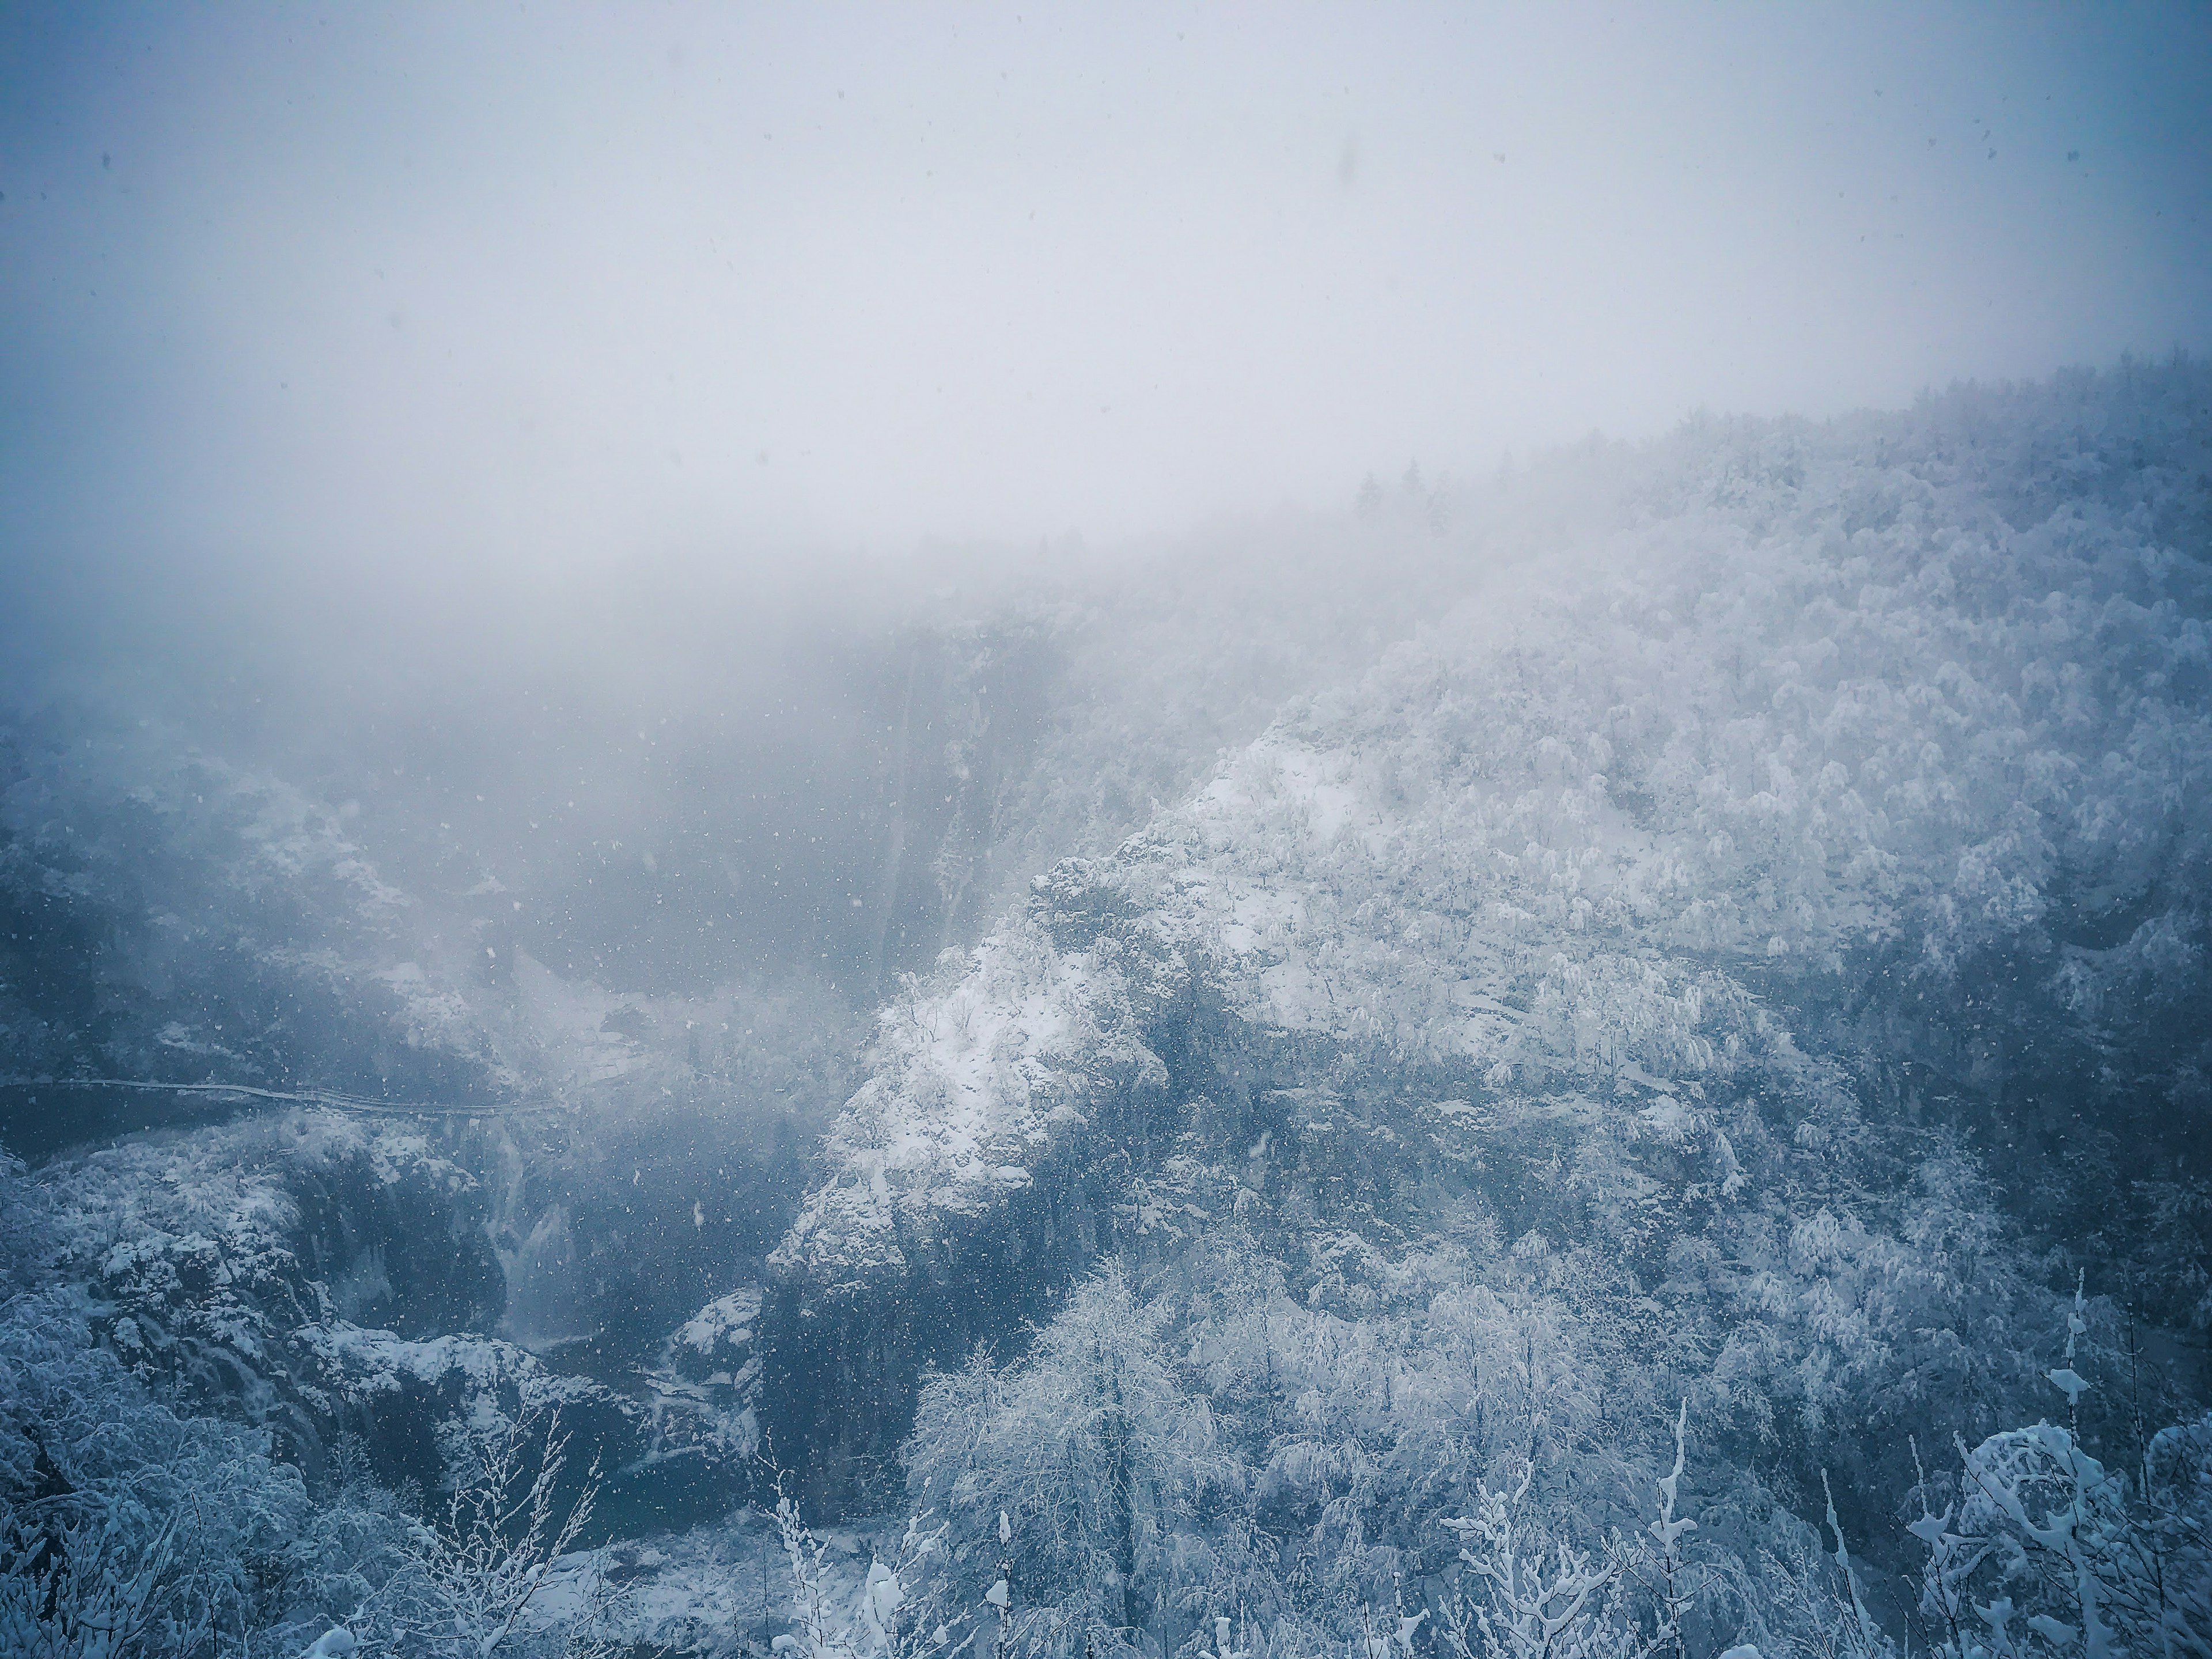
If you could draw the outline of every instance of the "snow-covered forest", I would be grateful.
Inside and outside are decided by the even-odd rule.
[[[1051,544],[757,585],[643,564],[428,658],[294,641],[247,652],[217,618],[187,653],[88,658],[0,716],[0,1650],[50,1655],[797,1654],[800,1659],[1655,1659],[2176,1656],[2212,1643],[2212,369],[2177,353],[1820,421],[1695,416],[1649,442],[1591,441],[1469,477],[1379,476],[1335,511],[1285,509],[1121,550]]]

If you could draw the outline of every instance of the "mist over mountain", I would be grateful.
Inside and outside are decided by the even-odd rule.
[[[2180,8],[1003,5],[59,6],[0,6],[0,1659],[2171,1659],[2212,1654],[2212,13]]]
[[[1067,545],[734,581],[678,563],[335,651],[234,648],[276,614],[264,592],[161,651],[86,651],[9,712],[0,807],[0,1135],[10,1150],[4,1365],[11,1637],[123,1613],[163,1652],[354,1639],[430,1652],[465,1606],[517,1611],[511,1638],[737,1652],[781,1632],[821,1649],[1322,1652],[1362,1642],[1518,1653],[1554,1617],[1589,1651],[1958,1643],[1960,1653],[2203,1642],[2210,1194],[2205,1191],[2212,377],[2185,358],[1946,392],[1832,422],[1698,418],[1647,444],[1585,443],[1474,481],[1374,480],[1341,513],[1281,513],[1110,556]]]

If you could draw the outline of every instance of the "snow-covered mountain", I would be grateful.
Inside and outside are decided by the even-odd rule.
[[[2208,485],[2188,388],[2145,398],[2111,380],[2012,394],[1960,394],[1890,420],[1690,432],[1638,465],[1664,477],[1629,526],[1505,592],[1488,588],[1348,686],[1299,702],[1194,793],[1103,858],[1060,864],[945,987],[886,1012],[876,1072],[833,1138],[841,1181],[817,1192],[785,1249],[793,1261],[859,1251],[898,1212],[969,1212],[1058,1124],[1075,1121],[1085,1075],[1157,1076],[1133,1047],[1167,973],[1201,979],[1234,1018],[1255,1028],[1467,1071],[1503,1101],[1560,1087],[1715,1079],[1788,1051],[1786,1032],[1758,1010],[1839,1001],[1832,988],[1873,966],[1904,1000],[1971,994],[1977,972],[2005,957],[2011,999],[2063,1019],[2072,1042],[2133,1043],[2163,1028],[2189,1068],[2206,1056],[2161,1017],[2202,992],[2208,584],[2202,561],[2160,541],[2155,526],[2201,522]],[[2022,477],[2057,481],[2021,500]]]
[[[419,766],[395,782],[272,749],[234,761],[83,714],[24,717],[0,813],[8,1121],[36,1154],[9,1271],[68,1353],[10,1327],[8,1470],[35,1471],[36,1371],[269,1435],[222,1454],[301,1469],[301,1496],[259,1525],[303,1549],[314,1513],[404,1532],[395,1483],[465,1494],[506,1428],[558,1408],[602,1456],[610,1515],[635,1532],[785,1493],[786,1570],[809,1583],[800,1515],[927,1514],[855,1577],[854,1643],[894,1648],[901,1601],[1041,1653],[1427,1652],[1518,1536],[1610,1562],[1605,1626],[1817,1649],[1846,1608],[1856,1654],[2006,1584],[2022,1617],[2077,1622],[2029,1539],[2016,1571],[1942,1540],[2014,1525],[1996,1499],[2100,1458],[2074,1503],[2112,1538],[2169,1538],[2181,1640],[2201,1638],[2202,1542],[2156,1531],[2203,1461],[2212,921],[2212,376],[2180,362],[1953,392],[1834,422],[1699,420],[1649,446],[1588,445],[1454,490],[1377,487],[1340,523],[1261,526],[1212,561],[1174,550],[1046,572],[1005,562],[848,648],[870,665],[764,738],[781,703],[623,714],[619,754],[519,690],[514,767],[560,761],[514,801]],[[252,1085],[216,1123],[116,1115],[91,1133],[53,1109],[120,1083]],[[637,782],[635,801],[560,782],[599,763]],[[738,1643],[648,1595],[657,1629]],[[1632,1587],[1662,1571],[1701,1586],[1679,1606]],[[1952,1520],[1900,1532],[1906,1493]]]
[[[1304,699],[1109,855],[1063,861],[957,965],[882,1013],[871,1075],[828,1137],[828,1166],[775,1255],[769,1352],[790,1356],[768,1417],[818,1452],[823,1496],[860,1489],[896,1454],[922,1498],[968,1489],[1044,1523],[1054,1389],[1080,1390],[1103,1309],[1063,1289],[1104,1257],[1146,1266],[1152,1354],[1201,1370],[1161,1384],[1164,1435],[1176,1400],[1210,1400],[1229,1490],[1302,1493],[1272,1537],[1346,1599],[1441,1561],[1365,1459],[1453,1481],[1414,1449],[1470,1407],[1464,1399],[1382,1413],[1356,1395],[1322,1407],[1345,1374],[1238,1353],[1224,1377],[1200,1358],[1281,1338],[1339,1355],[1382,1345],[1384,1398],[1457,1341],[1471,1296],[1492,1343],[1539,1317],[1564,1352],[1553,1386],[1596,1372],[1647,1413],[1636,1425],[1526,1426],[1523,1454],[1605,1488],[1577,1446],[1664,1459],[1657,1401],[1686,1396],[1722,1462],[1708,1524],[1729,1512],[1747,1557],[1826,1486],[1862,1537],[1920,1476],[1910,1450],[2050,1413],[2049,1344],[2067,1325],[2030,1263],[2049,1251],[2102,1279],[2114,1322],[2201,1322],[2203,1242],[2177,1198],[2203,1148],[2207,1047],[2208,483],[2202,378],[2153,371],[1932,399],[1903,416],[1697,427],[1624,462],[1615,521],[1492,582],[1352,682]],[[1156,1623],[1179,1583],[1261,1606],[1281,1558],[1228,1559],[1200,1483],[1157,1522],[1158,1559],[1095,1605]],[[1043,1347],[997,1382],[951,1383],[972,1352],[1017,1353],[1032,1325]],[[1259,1261],[1260,1336],[1218,1292]]]

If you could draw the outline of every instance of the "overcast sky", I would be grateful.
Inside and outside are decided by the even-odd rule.
[[[233,558],[338,568],[468,559],[520,573],[643,550],[1133,534],[1227,510],[1343,502],[1369,469],[1469,472],[1588,430],[1648,434],[1693,410],[1814,414],[1908,401],[1918,387],[2212,343],[2212,9],[2191,8],[1156,6],[97,6],[0,9],[0,554],[18,577],[69,559],[116,570]]]

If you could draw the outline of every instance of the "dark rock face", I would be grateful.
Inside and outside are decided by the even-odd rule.
[[[799,1494],[814,1513],[866,1512],[898,1499],[897,1451],[911,1430],[920,1383],[927,1371],[960,1369],[980,1348],[1004,1361],[1061,1310],[1072,1288],[1111,1255],[1140,1266],[1200,1230],[1233,1223],[1281,1242],[1289,1229],[1355,1225],[1373,1232],[1386,1212],[1409,1225],[1433,1186],[1469,1184],[1472,1172],[1435,1167],[1412,1127],[1416,1104],[1449,1092],[1449,1078],[1355,1066],[1212,1011],[1200,1032],[1183,1031],[1170,1088],[1154,1100],[1125,1097],[1103,1104],[1097,1121],[1031,1167],[1035,1179],[989,1212],[927,1235],[902,1230],[902,1267],[834,1287],[787,1275],[769,1286],[763,1304],[761,1413],[771,1450],[799,1474]],[[1318,1091],[1297,1081],[1316,1073],[1340,1077],[1341,1087]],[[1326,1131],[1314,1127],[1316,1110],[1336,1119]]]
[[[867,1507],[896,1491],[896,1454],[911,1425],[915,1394],[926,1370],[957,1368],[981,1346],[1001,1353],[1019,1343],[1027,1326],[1048,1320],[1066,1287],[1118,1236],[1117,1208],[1127,1200],[1125,1170],[1094,1166],[1073,1148],[994,1213],[957,1232],[913,1242],[908,1272],[829,1292],[788,1280],[774,1285],[763,1306],[763,1413],[771,1452],[799,1464],[801,1498],[813,1511],[832,1513]]]
[[[505,1308],[506,1287],[500,1264],[484,1228],[483,1206],[476,1188],[440,1183],[413,1170],[391,1181],[380,1180],[361,1158],[337,1164],[295,1168],[286,1182],[299,1212],[298,1251],[303,1273],[327,1287],[340,1316],[355,1324],[387,1328],[406,1337],[493,1328]]]
[[[1091,879],[1087,864],[1040,883],[1030,910],[1060,951],[1091,950],[1120,984],[1142,979],[1148,992],[1120,1001],[1119,1042],[1111,1054],[1083,1054],[1078,1070],[1054,1077],[1055,1128],[986,1131],[975,1154],[1017,1179],[979,1201],[973,1186],[947,1200],[933,1197],[928,1165],[884,1171],[876,1195],[853,1194],[815,1228],[811,1256],[786,1255],[763,1305],[763,1416],[771,1453],[796,1463],[802,1498],[816,1513],[846,1511],[888,1497],[896,1480],[896,1450],[910,1429],[915,1400],[924,1371],[962,1366],[979,1347],[1002,1354],[1050,1316],[1067,1285],[1125,1231],[1136,1176],[1153,1170],[1190,1127],[1198,1054],[1192,978],[1172,951],[1131,933],[1127,907]],[[845,1227],[861,1211],[878,1224],[864,1260],[854,1257]]]
[[[760,1426],[757,1410],[763,1368],[757,1340],[763,1297],[758,1285],[747,1283],[709,1303],[669,1336],[655,1364],[643,1371],[635,1395],[642,1407],[641,1451],[620,1473],[624,1481],[634,1483],[656,1517],[706,1519],[760,1493]]]

